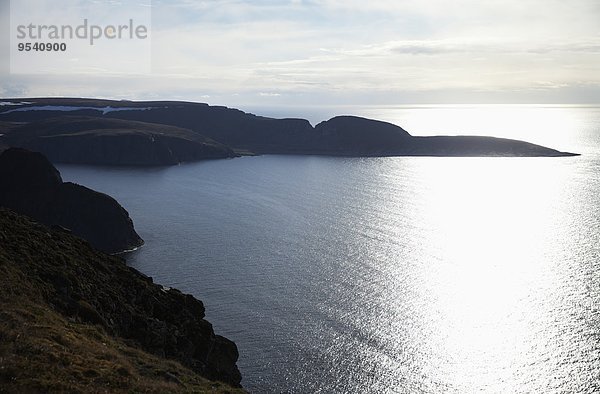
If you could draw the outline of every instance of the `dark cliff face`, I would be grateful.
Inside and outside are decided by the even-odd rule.
[[[63,183],[58,171],[42,154],[11,147],[0,154],[0,206],[5,206],[47,225],[59,225],[70,230],[75,234],[85,239],[98,249],[111,253],[133,248],[144,243],[135,231],[128,213],[116,200],[109,196],[69,182]]]
[[[103,332],[131,348],[141,349],[159,357],[177,361],[206,378],[221,381],[236,386],[240,386],[241,376],[236,365],[238,351],[234,342],[215,334],[210,323],[204,320],[204,304],[192,296],[153,283],[152,279],[127,266],[120,258],[94,250],[88,243],[64,231],[47,228],[4,208],[0,208],[0,305],[3,311],[15,305],[26,305],[29,315],[32,310],[47,309],[46,304],[63,318],[92,327],[101,327],[101,332],[88,336],[91,329],[78,330],[83,338],[63,337],[62,329],[44,342],[46,347],[58,340],[58,352],[70,342],[95,341]],[[110,370],[106,369],[83,375],[79,379],[88,380],[89,384],[105,386]],[[117,378],[123,386],[120,390],[135,384],[130,376],[132,372],[124,371]],[[153,366],[137,361],[129,363],[128,369],[154,370]],[[0,320],[0,338],[8,343],[10,337],[2,335],[8,312]],[[78,373],[71,362],[60,366],[60,372]],[[131,349],[122,351],[118,342],[116,351],[127,357],[137,355]],[[0,386],[6,374],[18,375],[22,371],[5,371],[0,368]],[[14,352],[25,352],[27,347],[20,346]],[[61,363],[55,362],[46,368],[55,368]],[[7,348],[0,345],[0,357]],[[32,359],[41,356],[38,352],[30,355]],[[97,360],[90,358],[89,363],[95,365]],[[90,351],[98,351],[97,346],[91,346]],[[98,340],[108,347],[106,340]],[[177,377],[170,376],[171,380],[178,381]],[[10,384],[20,384],[11,379]],[[98,360],[101,365],[106,360]],[[35,380],[35,375],[27,378]],[[180,391],[188,391],[179,386]]]
[[[16,192],[21,190],[26,191],[45,190],[54,188],[62,184],[62,179],[57,169],[49,163],[47,159],[41,154],[20,149],[11,148],[3,152],[0,156],[0,181],[4,191],[13,190]]]
[[[72,116],[59,116],[59,117],[36,121],[10,130],[3,139],[6,144],[40,152],[47,156],[53,163],[70,163],[100,165],[147,166],[172,165],[184,162],[208,159],[228,158],[237,156],[231,149],[224,145],[193,131],[172,126],[107,118]]]
[[[219,106],[211,106],[204,104],[180,102],[166,105],[159,105],[150,110],[142,111],[125,111],[108,113],[107,116],[116,118],[166,124],[189,129],[215,140],[236,150],[249,151],[260,154],[277,153],[301,153],[314,146],[314,129],[306,119],[277,119],[259,116],[235,109]]]
[[[389,123],[352,116],[339,116],[318,124],[315,129],[322,144],[330,150],[341,154],[370,155],[384,155],[392,152],[400,147],[403,147],[409,143],[411,138],[410,134],[398,126]]]

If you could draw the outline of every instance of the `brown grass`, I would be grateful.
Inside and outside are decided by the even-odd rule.
[[[0,393],[76,392],[87,393],[168,393],[183,392],[206,393],[245,393],[240,389],[234,389],[224,384],[207,380],[179,363],[158,357],[145,352],[117,337],[108,335],[103,327],[78,321],[60,313],[45,301],[46,289],[39,283],[26,276],[20,268],[21,261],[17,261],[13,256],[28,256],[20,245],[8,241],[28,234],[7,234],[8,228],[0,221]],[[44,248],[44,239],[36,239],[34,244]],[[33,233],[27,241],[32,242]],[[11,214],[10,219],[16,220]]]

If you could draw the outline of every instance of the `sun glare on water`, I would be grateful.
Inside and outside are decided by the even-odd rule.
[[[549,389],[561,389],[553,385],[567,381],[568,373],[577,373],[578,366],[566,363],[559,369],[553,368],[568,358],[568,344],[564,342],[561,314],[568,312],[564,302],[567,293],[575,291],[564,278],[570,276],[569,250],[564,250],[566,240],[574,235],[569,233],[569,212],[562,211],[559,202],[570,198],[568,174],[563,163],[544,158],[421,158],[414,160],[397,162],[399,172],[408,165],[412,173],[418,173],[422,183],[428,187],[418,210],[412,212],[415,225],[423,230],[414,232],[419,244],[423,298],[430,304],[419,310],[422,321],[418,324],[430,331],[421,347],[428,350],[420,361],[425,372],[457,390],[479,387],[484,393],[525,392],[530,388],[543,386]],[[556,257],[565,254],[565,261],[557,261]]]

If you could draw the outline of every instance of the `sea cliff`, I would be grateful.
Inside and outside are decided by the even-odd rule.
[[[143,241],[136,232],[128,212],[113,198],[80,185],[69,182],[63,182],[59,172],[42,154],[18,148],[9,148],[0,154],[0,205],[26,215],[44,224],[60,226],[87,240],[95,247],[106,252],[112,253],[134,248],[141,245]]]
[[[155,284],[152,279],[127,266],[122,259],[96,250],[87,242],[65,231],[44,226],[4,208],[0,208],[0,392],[238,392],[231,387],[240,387],[241,376],[236,366],[238,355],[237,347],[232,341],[215,334],[210,323],[204,320],[204,304],[192,296]]]

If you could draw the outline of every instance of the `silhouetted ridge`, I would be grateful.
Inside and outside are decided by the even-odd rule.
[[[33,192],[46,190],[54,188],[58,186],[63,182],[59,172],[44,156],[39,153],[16,148],[9,148],[0,155],[0,183],[4,191],[10,190],[29,191]]]
[[[315,128],[318,138],[323,141],[323,145],[332,151],[336,151],[340,154],[373,155],[381,154],[385,155],[397,147],[403,146],[407,144],[410,138],[410,134],[400,127],[390,123],[353,116],[338,116],[326,121],[319,123]]]
[[[352,116],[338,116],[312,127],[306,119],[277,119],[254,115],[235,109],[198,103],[165,101],[141,102],[82,99],[20,99],[13,102],[28,102],[16,108],[0,108],[0,122],[32,122],[55,117],[65,117],[65,109],[69,109],[68,115],[95,117],[99,119],[118,119],[156,125],[160,124],[182,128],[221,144],[238,153],[273,154],[310,154],[348,156],[569,156],[573,154],[515,140],[483,137],[412,137],[402,128],[389,123]],[[96,157],[91,164],[104,160],[114,164],[126,163],[128,153],[141,165],[136,148],[149,151],[147,139],[131,139],[126,141],[120,136],[121,142],[127,148],[114,155],[109,155],[110,147],[120,145],[101,137],[94,131],[85,133],[85,138],[79,133],[70,131],[51,138],[35,137],[24,143],[20,133],[26,134],[37,127],[33,122],[30,127],[13,128],[1,141],[10,145],[27,146],[47,152],[53,161],[86,162],[86,157]],[[184,138],[176,142],[163,142],[167,146],[176,146],[180,152],[190,139]],[[161,155],[155,152],[152,160],[169,164],[175,160],[155,159]],[[78,147],[85,148],[87,153],[77,156]],[[186,155],[190,160],[194,160],[195,155]],[[62,130],[71,130],[68,125]]]

